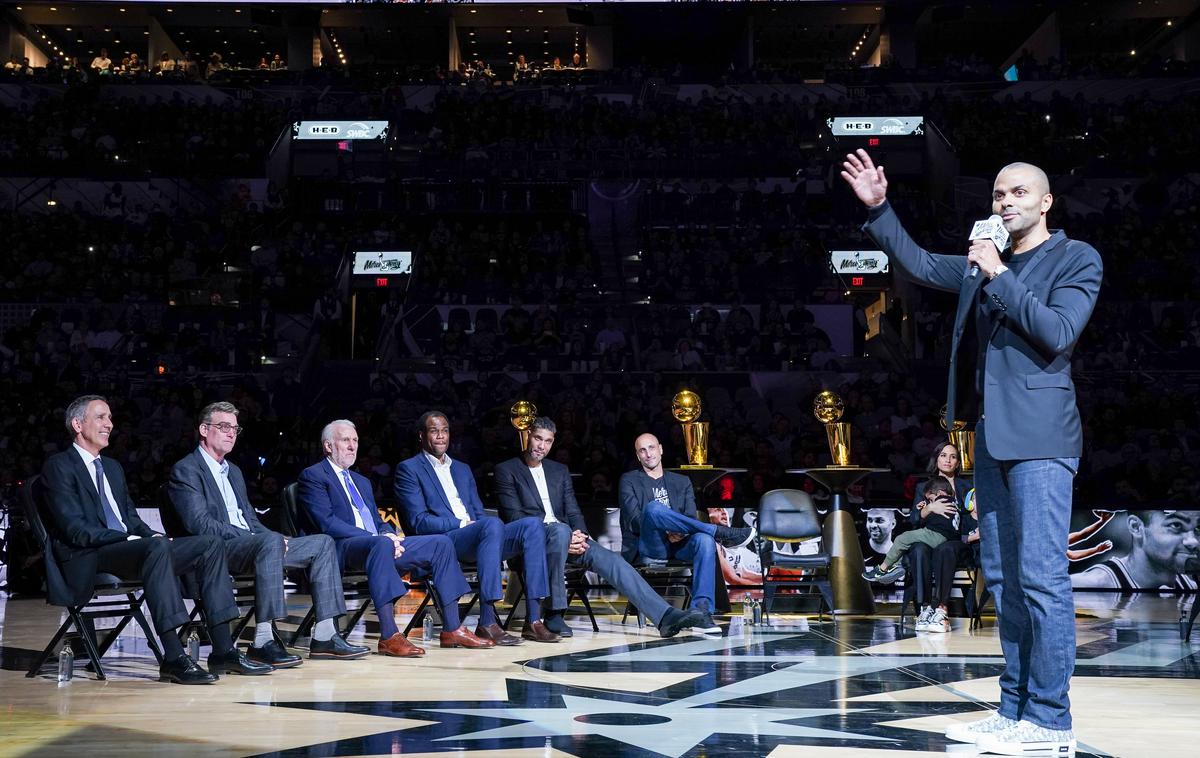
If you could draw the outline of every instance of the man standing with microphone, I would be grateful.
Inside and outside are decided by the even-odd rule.
[[[876,166],[864,150],[846,156],[841,175],[870,214],[864,228],[896,265],[901,276],[933,288],[959,293],[951,353],[947,408],[948,424],[953,421],[955,408],[955,361],[968,316],[974,317],[979,346],[976,386],[982,410],[976,432],[976,488],[981,536],[981,557],[987,586],[996,599],[1001,644],[1006,664],[1000,679],[1001,695],[999,711],[981,720],[948,728],[948,738],[973,743],[983,752],[1017,755],[1032,754],[1073,755],[1075,744],[1067,693],[1075,659],[1074,609],[1066,555],[1073,481],[1082,449],[1081,423],[1070,371],[1071,354],[1095,306],[1102,279],[1102,262],[1095,248],[1048,228],[1046,217],[1054,201],[1045,172],[1029,163],[1012,163],[1000,170],[993,185],[992,206],[1011,238],[1011,253],[1003,255],[991,237],[973,240],[966,256],[933,254],[923,249],[906,233],[886,197],[888,185],[883,166]]]

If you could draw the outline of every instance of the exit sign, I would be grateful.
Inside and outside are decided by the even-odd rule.
[[[387,277],[375,277],[375,286],[381,288],[385,288],[388,286],[389,280]]]

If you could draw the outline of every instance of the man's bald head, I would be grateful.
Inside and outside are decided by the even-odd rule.
[[[635,440],[635,452],[644,471],[653,476],[661,476],[662,466],[662,448],[655,434],[645,433],[638,436]]]
[[[1029,163],[1021,162],[1013,162],[1001,168],[997,175],[997,181],[1003,175],[1010,172],[1023,172],[1026,177],[1026,184],[1038,194],[1043,195],[1051,193],[1048,176],[1040,167]]]

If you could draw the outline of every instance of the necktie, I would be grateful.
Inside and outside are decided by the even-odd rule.
[[[358,511],[363,522],[364,529],[374,535],[379,534],[374,523],[374,519],[353,482],[348,471],[342,470],[342,474],[354,508]]]
[[[110,529],[122,532],[128,532],[116,510],[116,506],[107,496],[104,481],[104,473],[101,459],[97,457],[93,462],[96,472],[96,483],[105,518],[106,526]]]

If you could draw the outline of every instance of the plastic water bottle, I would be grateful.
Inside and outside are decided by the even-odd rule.
[[[742,614],[743,625],[748,627],[754,624],[752,604],[754,600],[748,596],[743,599]]]
[[[753,622],[754,625],[761,625],[763,621],[762,616],[762,609],[761,602],[756,599],[753,602],[752,610]]]
[[[74,657],[72,644],[68,641],[63,644],[58,657],[58,664],[57,681],[61,683],[68,682],[72,679],[73,675]]]
[[[198,633],[193,628],[186,637],[186,646],[188,656],[194,661],[200,660],[200,641]]]
[[[434,628],[432,616],[430,613],[425,613],[422,624],[422,641],[431,642],[433,638],[433,632]]]

